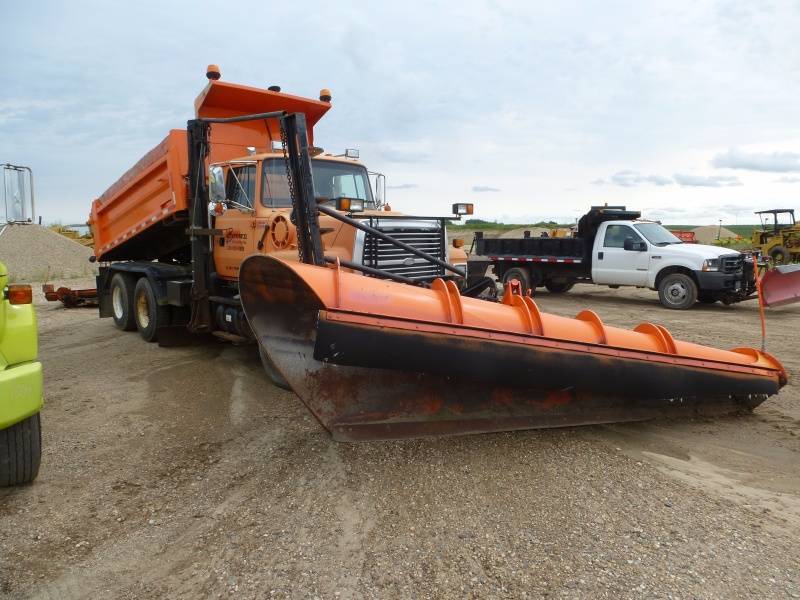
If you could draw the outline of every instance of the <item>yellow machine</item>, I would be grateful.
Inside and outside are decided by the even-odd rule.
[[[800,260],[800,227],[796,223],[793,209],[772,209],[756,212],[761,222],[761,230],[754,231],[752,235],[752,242],[755,249],[759,250],[763,256],[771,258],[775,264],[784,264]]]

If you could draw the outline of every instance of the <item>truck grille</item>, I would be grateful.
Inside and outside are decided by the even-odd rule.
[[[736,273],[742,270],[744,262],[744,255],[740,254],[736,255],[721,256],[720,260],[720,270],[724,273]]]
[[[363,264],[395,274],[417,280],[427,280],[446,275],[443,268],[415,255],[388,242],[367,233],[364,240]],[[446,261],[445,246],[445,230],[436,222],[436,227],[414,227],[386,225],[375,227],[390,236],[441,260]]]

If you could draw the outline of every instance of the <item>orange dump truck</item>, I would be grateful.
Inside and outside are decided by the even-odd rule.
[[[787,383],[787,372],[775,358],[754,348],[720,350],[678,341],[662,326],[644,322],[631,331],[607,326],[595,312],[583,310],[573,319],[543,313],[515,279],[507,282],[501,303],[475,297],[482,291],[496,291],[491,278],[465,283],[464,252],[445,243],[447,218],[411,216],[390,212],[374,194],[367,169],[352,156],[327,154],[314,144],[314,126],[330,107],[330,93],[323,90],[318,101],[222,82],[213,66],[207,71],[210,81],[196,102],[196,115],[183,131],[174,131],[93,204],[91,217],[96,259],[101,261],[97,291],[101,316],[111,316],[120,329],[138,329],[143,338],[164,343],[176,331],[211,332],[230,339],[257,341],[267,373],[276,384],[292,390],[336,440],[354,440],[481,432],[646,419],[661,415],[714,414],[755,408]],[[471,205],[453,205],[456,215],[471,213]]]
[[[467,260],[463,250],[447,245],[446,226],[448,218],[407,216],[390,210],[381,197],[383,176],[369,173],[354,150],[335,155],[314,145],[314,127],[331,107],[331,93],[323,89],[318,100],[285,94],[276,86],[263,89],[220,81],[218,68],[210,66],[207,84],[195,102],[196,119],[190,122],[188,130],[174,130],[97,199],[93,201],[89,221],[95,241],[95,259],[101,263],[97,289],[101,317],[110,316],[123,331],[136,329],[149,342],[187,328],[235,339],[252,337],[239,302],[238,277],[241,261],[250,254],[263,253],[298,261],[297,221],[293,217],[291,165],[287,164],[285,116],[302,115],[305,123],[304,142],[308,147],[315,203],[367,224],[367,231],[326,215],[319,218],[319,232],[325,257],[353,269],[418,283],[449,275],[458,280]],[[389,233],[419,252],[387,244],[376,232]],[[419,255],[438,258],[440,265]]]

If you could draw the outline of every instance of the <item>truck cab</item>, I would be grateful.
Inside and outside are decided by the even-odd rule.
[[[236,281],[242,260],[247,256],[256,253],[267,253],[291,260],[297,260],[297,234],[291,219],[292,206],[284,157],[281,152],[269,152],[212,164],[209,170],[211,185],[213,227],[225,233],[216,239],[214,251],[215,271],[224,279]],[[348,156],[356,153],[351,151],[338,155],[318,151],[312,159],[313,181],[317,203],[348,213],[351,217],[368,221],[373,226],[404,238],[433,256],[466,268],[466,255],[463,250],[446,245],[446,220],[427,217],[408,217],[390,210],[373,188],[369,172],[361,162]],[[413,279],[440,274],[431,263],[395,248],[383,248],[362,232],[328,216],[320,215],[322,239],[327,255],[356,263],[376,267]]]

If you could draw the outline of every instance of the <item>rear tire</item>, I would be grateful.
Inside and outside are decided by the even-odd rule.
[[[514,279],[516,279],[520,282],[521,292],[524,296],[531,287],[531,277],[527,269],[518,267],[514,267],[504,272],[502,280],[504,285]]]
[[[770,252],[770,257],[775,265],[779,265],[788,264],[791,260],[791,253],[786,247],[782,246],[775,246]]]
[[[288,383],[276,368],[274,364],[263,349],[260,343],[258,345],[259,353],[264,370],[267,376],[275,386],[288,391],[292,391]]]
[[[32,481],[37,477],[41,460],[41,437],[40,414],[36,413],[20,422],[0,431],[0,487],[5,487],[28,483]]]
[[[551,293],[555,294],[559,294],[568,292],[574,286],[574,282],[568,281],[557,281],[547,280],[544,284],[546,289]]]
[[[663,277],[658,288],[660,301],[663,306],[670,309],[679,310],[685,310],[691,308],[696,302],[698,293],[697,286],[693,279],[688,275],[681,273],[671,273]]]
[[[133,304],[134,282],[133,278],[126,274],[121,273],[117,273],[111,278],[110,291],[111,295],[112,315],[115,325],[120,329],[124,331],[132,331],[137,327],[133,315]]]
[[[167,324],[168,307],[158,305],[154,291],[150,282],[147,277],[141,277],[136,284],[133,296],[133,312],[136,325],[140,335],[147,342],[156,342],[159,329]]]

